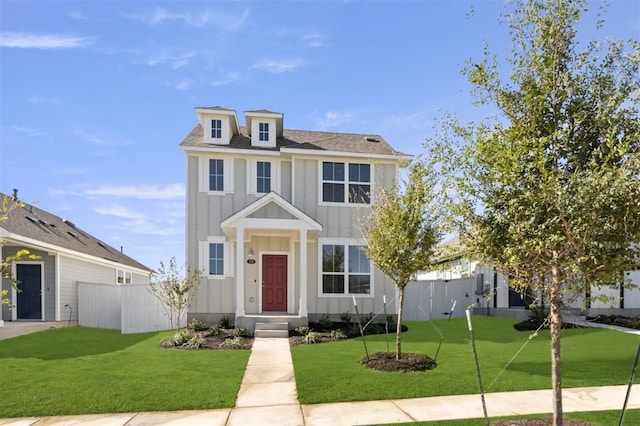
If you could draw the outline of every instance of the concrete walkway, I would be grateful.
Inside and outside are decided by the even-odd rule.
[[[100,425],[113,426],[190,425],[227,426],[252,425],[278,425],[335,426],[445,420],[452,419],[483,418],[483,413],[480,395],[465,395],[422,398],[306,405],[299,405],[289,342],[287,338],[255,338],[252,350],[234,408],[213,410],[135,413],[8,419],[0,419],[0,425],[25,426],[35,425],[42,426]],[[549,413],[551,406],[551,390],[546,390],[486,394],[485,398],[489,416],[493,417]],[[602,387],[563,389],[564,412],[614,410],[620,410],[624,402],[627,386],[608,386]],[[634,385],[628,403],[628,409],[640,409],[640,385]]]

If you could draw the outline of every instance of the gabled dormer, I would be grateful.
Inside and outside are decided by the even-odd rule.
[[[197,107],[196,111],[200,124],[203,129],[203,142],[207,144],[224,145],[229,145],[233,136],[239,134],[239,130],[237,116],[235,111],[222,107],[216,106],[214,107]]]
[[[244,111],[247,132],[251,140],[251,146],[266,148],[275,148],[276,144],[277,138],[283,136],[283,114],[266,110],[259,110],[255,111]]]

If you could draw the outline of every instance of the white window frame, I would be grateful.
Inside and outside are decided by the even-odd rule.
[[[222,139],[224,131],[223,130],[223,120],[219,118],[212,118],[210,122],[211,128],[210,127],[211,132],[210,135],[211,139],[220,140]],[[219,127],[214,125],[214,121],[216,123],[215,124],[219,124]]]
[[[199,157],[199,188],[200,192],[205,192],[211,195],[222,195],[234,192],[234,158],[220,156],[218,157]],[[223,183],[223,191],[211,191],[209,188],[209,160],[223,160],[223,166],[224,175]]]
[[[261,193],[257,192],[257,166],[258,162],[267,162],[271,163],[271,191],[279,194],[281,191],[281,164],[280,160],[260,158],[248,159],[247,176],[247,193],[259,197],[266,195],[268,193]]]
[[[121,285],[127,284],[131,284],[132,283],[133,273],[127,270],[123,269],[117,269],[116,272],[116,284]],[[122,272],[123,282],[119,282],[120,274]]]
[[[270,135],[269,122],[261,121],[258,124],[258,141],[261,142],[265,143],[270,141]]]
[[[226,278],[234,276],[234,256],[233,243],[226,241],[225,236],[208,236],[206,241],[200,241],[199,246],[199,269],[205,277],[206,277],[210,280],[222,280]],[[209,245],[212,244],[223,244],[223,275],[211,275],[209,269]]]
[[[349,246],[356,246],[361,247],[365,245],[362,240],[355,239],[351,238],[347,239],[341,238],[318,238],[318,298],[340,297],[373,298],[375,297],[374,268],[373,262],[369,258],[369,269],[370,285],[368,294],[358,293],[349,293],[349,283],[348,279],[350,274],[348,270],[349,255],[348,250]],[[323,254],[323,245],[341,245],[345,250],[344,255],[345,267],[343,272],[344,278],[344,283],[345,293],[323,293],[323,272],[322,268]],[[353,275],[365,275],[361,273],[353,273]]]
[[[340,206],[363,207],[368,207],[373,203],[374,181],[374,164],[369,162],[363,161],[329,160],[325,159],[318,162],[318,204],[328,206]],[[364,165],[369,165],[370,179],[369,183],[370,188],[369,193],[369,203],[365,203],[349,202],[349,185],[356,184],[368,184],[365,182],[356,182],[350,180],[349,171],[349,165],[353,164]],[[324,201],[323,186],[324,183],[332,183],[343,184],[344,196],[344,202],[340,202]],[[324,180],[323,171],[324,167],[323,166],[324,163],[339,163],[344,165],[344,181],[328,180]]]

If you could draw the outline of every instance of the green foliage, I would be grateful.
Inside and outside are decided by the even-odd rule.
[[[313,331],[308,331],[305,335],[304,333],[303,342],[306,344],[313,344],[318,343],[320,339],[317,333]]]
[[[194,318],[188,325],[188,328],[194,331],[204,331],[208,329],[208,326],[200,321]]]
[[[198,349],[203,345],[204,341],[201,335],[199,334],[194,334],[188,341],[181,345],[181,348],[189,350],[194,350]]]
[[[208,331],[211,335],[215,336],[219,335],[222,331],[218,326],[214,325],[212,325],[208,330]]]
[[[346,339],[347,337],[347,335],[340,329],[333,329],[335,330],[331,330],[330,335],[331,339],[334,340],[339,340]]]
[[[170,336],[164,338],[161,342],[161,347],[165,348],[174,347],[179,347],[186,343],[189,340],[188,335],[186,330],[181,330]]]
[[[310,328],[307,326],[300,326],[295,328],[295,332],[299,334],[300,335],[305,336],[310,332]]]
[[[529,320],[538,324],[543,324],[548,320],[549,314],[549,308],[544,305],[530,305],[528,312]]]
[[[230,329],[232,324],[231,321],[231,319],[226,315],[224,315],[221,319],[220,326],[224,329]]]
[[[436,201],[434,191],[437,176],[435,170],[416,160],[408,168],[408,178],[403,187],[397,182],[390,188],[380,188],[374,197],[376,201],[371,207],[369,215],[359,217],[359,227],[367,243],[365,250],[367,256],[379,270],[392,280],[399,290],[398,311],[398,323],[396,329],[396,358],[401,359],[401,323],[405,288],[417,273],[429,269],[435,253],[435,249],[442,235],[442,215],[441,207]]]
[[[590,293],[590,286],[620,285],[620,273],[640,264],[640,47],[637,41],[624,42],[609,40],[604,44],[594,42],[586,44],[583,51],[577,50],[576,27],[588,2],[516,0],[506,18],[513,38],[511,55],[503,66],[487,48],[481,61],[469,61],[463,71],[472,85],[479,104],[487,104],[496,108],[499,116],[463,126],[451,115],[443,117],[441,132],[429,142],[432,157],[439,158],[436,169],[442,173],[446,197],[453,224],[460,230],[461,240],[471,254],[510,276],[509,285],[520,291],[530,288],[538,291],[549,308],[552,354],[554,415],[561,418],[560,329],[562,322],[560,308],[566,303]],[[503,69],[509,69],[509,76],[500,75]]]
[[[162,304],[165,311],[172,325],[176,330],[180,327],[189,304],[195,296],[201,280],[201,272],[196,268],[193,272],[188,265],[183,268],[178,268],[175,257],[172,257],[166,267],[162,261],[158,270],[158,274],[150,283],[148,287],[149,292],[155,296]]]
[[[325,314],[318,321],[318,323],[321,328],[325,330],[331,330],[333,327],[333,323],[329,315]]]
[[[340,320],[347,326],[351,324],[351,316],[350,311],[347,311],[340,314]]]
[[[225,340],[225,341],[220,344],[220,347],[226,349],[241,349],[244,343],[244,341],[243,337],[239,336],[234,336],[234,337],[226,339]]]
[[[252,336],[252,333],[247,328],[243,327],[240,327],[235,329],[234,334],[237,337],[243,337],[247,338]]]

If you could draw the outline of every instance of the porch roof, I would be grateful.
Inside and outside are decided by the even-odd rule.
[[[290,203],[278,194],[272,191],[221,222],[221,228],[229,240],[236,240],[236,229],[240,227],[247,231],[265,231],[269,232],[286,231],[306,231],[308,240],[312,241],[316,239],[322,229],[322,225],[302,211]],[[251,217],[251,215],[270,205],[274,205],[278,206],[290,215],[292,218],[265,218]]]

